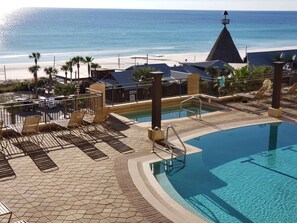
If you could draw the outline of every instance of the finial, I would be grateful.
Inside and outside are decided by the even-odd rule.
[[[228,19],[226,18],[228,14],[227,10],[226,12],[225,10],[222,15],[224,15],[224,19],[221,20],[221,21],[224,26],[225,28],[226,26],[226,25],[230,23],[230,19]]]

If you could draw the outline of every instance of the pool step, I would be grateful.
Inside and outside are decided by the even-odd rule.
[[[166,136],[162,137],[165,139],[163,140],[154,140],[153,142],[153,146],[152,150],[154,153],[156,148],[157,149],[161,150],[170,154],[170,159],[169,161],[170,165],[169,165],[171,170],[172,169],[174,165],[173,166],[173,162],[176,158],[176,160],[183,163],[183,167],[185,164],[185,162],[187,150],[184,144],[175,130],[173,126],[169,125],[167,128],[166,132]],[[173,131],[174,135],[178,140],[179,144],[179,146],[170,142],[169,141],[168,136],[169,134],[168,133],[170,129]],[[153,130],[155,131],[159,131],[159,129],[157,127]]]
[[[156,145],[158,148],[159,149],[164,151],[170,153],[172,152],[175,157],[177,157],[185,155],[185,151],[182,149],[164,139],[164,140],[159,141]]]

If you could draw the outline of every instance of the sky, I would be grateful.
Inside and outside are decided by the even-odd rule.
[[[278,10],[276,11],[283,10],[297,11],[297,0],[84,0],[29,0],[7,0],[0,8],[2,12],[6,11],[7,12],[15,9],[21,7],[52,7],[75,8],[108,8],[141,9],[183,9],[187,10],[191,9],[204,10]]]

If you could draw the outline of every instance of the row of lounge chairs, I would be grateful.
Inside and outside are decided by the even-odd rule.
[[[108,123],[107,119],[109,114],[109,107],[104,107],[106,108],[101,108],[96,110],[94,114],[90,114],[85,110],[80,110],[74,111],[69,119],[56,120],[52,122],[55,125],[60,129],[65,129],[70,131],[70,135],[73,128],[80,129],[85,126],[92,125],[97,128],[97,124],[103,124],[104,121]],[[7,126],[15,132],[15,138],[18,144],[22,144],[22,142],[26,141],[30,141],[38,145],[42,144],[44,136],[39,132],[39,127],[41,116],[37,115],[27,116],[22,124],[15,124]],[[2,131],[3,127],[3,122],[4,121],[0,120],[0,139],[1,147],[0,153],[4,154],[8,144],[7,139],[4,143]],[[105,129],[101,127],[100,130]],[[39,139],[41,135],[42,139]],[[8,154],[7,150],[5,154]],[[105,124],[101,126],[106,126]]]
[[[271,89],[271,85],[264,82],[263,85],[259,90],[255,92],[245,93],[239,93],[234,96],[241,97],[243,102],[247,102],[249,100],[256,100],[259,102],[260,99],[264,99],[265,97],[273,95],[272,94]],[[297,90],[297,83],[296,83],[291,86],[286,88],[283,88],[281,92],[281,94],[282,98],[287,99],[287,96],[289,96],[289,100],[293,100],[294,97]]]
[[[57,126],[61,128],[70,130],[73,128],[79,128],[83,127],[87,124],[90,124],[97,128],[96,124],[102,124],[103,122],[107,122],[109,112],[109,108],[103,108],[96,110],[95,115],[88,114],[86,110],[82,110],[74,111],[69,119],[56,120],[52,122]],[[27,116],[22,124],[16,124],[7,126],[17,134],[16,140],[20,145],[24,139],[28,136],[28,140],[33,140],[37,144],[41,144],[43,140],[35,139],[34,140],[33,136],[39,135],[39,125],[41,117],[39,115]],[[0,221],[2,222],[4,221],[10,223],[12,218],[12,213],[11,209],[2,202],[0,202]],[[4,121],[0,120],[0,140],[2,150],[6,150],[8,143],[4,143],[2,131],[3,129],[3,122]],[[3,174],[7,176],[14,175],[14,173],[11,174],[7,173],[8,168],[4,168],[6,172]],[[14,223],[26,223],[26,220],[20,220]],[[1,163],[0,161],[0,166],[2,166],[8,162]],[[0,155],[4,155],[4,151],[0,151]],[[35,152],[35,156],[39,154]]]

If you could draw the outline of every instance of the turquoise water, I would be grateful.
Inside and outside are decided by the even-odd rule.
[[[198,215],[203,216],[211,222],[259,222],[263,223],[280,222],[292,223],[297,221],[297,170],[296,166],[297,160],[297,125],[286,123],[278,123],[253,126],[217,132],[187,141],[187,143],[197,147],[202,148],[203,152],[186,156],[186,166],[178,165],[172,169],[167,168],[161,163],[152,164],[157,179],[170,195],[190,210]]]
[[[195,115],[196,114],[192,112],[197,112],[198,115],[199,113],[199,109],[197,106],[185,105],[182,107],[185,109],[180,109],[180,106],[166,107],[162,108],[161,115],[161,120],[165,120],[172,119],[181,118]],[[148,122],[152,121],[151,110],[145,110],[141,111],[133,112],[121,114],[123,116],[138,122]],[[209,107],[207,107],[203,106],[201,110],[201,114],[203,114],[211,112],[216,111],[216,109]],[[183,110],[186,109],[188,110]],[[186,111],[189,110],[191,111]]]
[[[191,52],[209,52],[223,27],[220,21],[222,17],[222,11],[162,10],[124,10],[102,9],[65,9],[43,8],[27,8],[18,10],[8,14],[4,17],[0,17],[0,63],[31,62],[28,56],[31,52],[41,52],[41,61],[53,61],[54,55],[57,61],[66,60],[76,55],[85,56],[92,56],[99,59],[102,57],[135,55],[180,53]],[[271,47],[295,46],[297,33],[297,12],[267,12],[229,11],[231,22],[228,27],[239,50],[245,50],[246,46],[250,49],[255,49]]]

